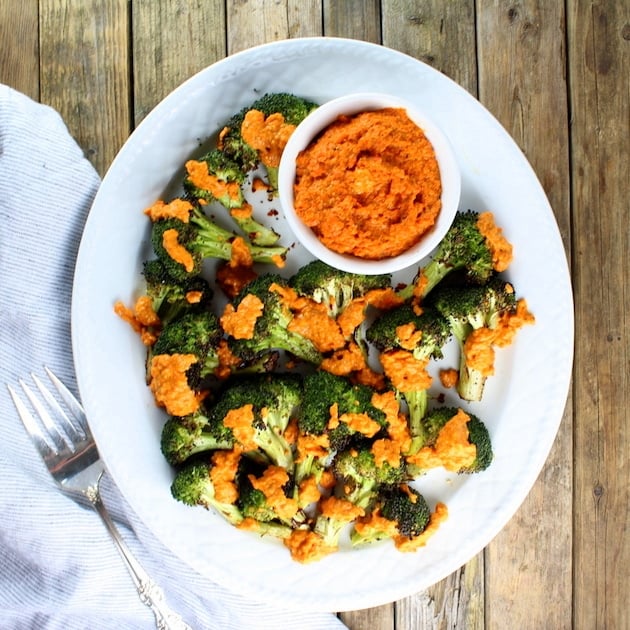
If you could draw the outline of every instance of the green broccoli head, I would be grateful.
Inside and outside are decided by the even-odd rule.
[[[176,282],[183,282],[198,276],[201,270],[202,257],[193,247],[196,231],[193,225],[181,221],[175,218],[155,220],[151,227],[151,240],[154,253],[169,277]],[[166,245],[166,237],[174,230],[176,234],[176,241],[188,251],[191,257],[192,266],[188,267],[172,257]]]
[[[306,264],[290,279],[289,284],[302,296],[308,297],[319,303],[327,304],[331,317],[335,317],[345,309],[353,299],[363,295],[373,289],[382,289],[391,286],[391,274],[369,275],[357,274],[336,269],[320,260],[315,260]]]
[[[352,482],[359,485],[369,482],[379,486],[389,486],[401,483],[406,477],[406,469],[402,457],[399,466],[393,466],[387,461],[377,464],[375,456],[368,445],[361,448],[355,448],[340,452],[336,456],[333,464],[335,475],[346,482]]]
[[[234,235],[220,227],[213,222],[196,207],[192,212],[188,223],[174,217],[157,220],[152,223],[151,239],[154,252],[165,268],[167,272],[174,280],[179,281],[199,275],[203,259],[210,258],[230,260],[231,256],[231,245]],[[165,234],[175,232],[177,244],[187,250],[192,260],[192,267],[188,268],[181,262],[173,258],[165,245]]]
[[[220,137],[220,146],[222,151],[238,164],[243,172],[248,172],[256,168],[260,161],[258,152],[244,141],[241,132],[242,125],[247,113],[252,110],[261,111],[266,117],[277,113],[281,114],[287,124],[298,125],[317,105],[303,98],[287,93],[270,93],[263,96],[241,110],[229,119]],[[277,167],[274,174],[268,170],[270,181],[273,188],[277,189]]]
[[[208,187],[200,187],[194,184],[190,175],[185,177],[183,185],[187,195],[195,201],[202,199],[209,203],[217,201],[227,208],[237,208],[242,207],[245,201],[241,187],[246,179],[246,174],[240,169],[239,165],[224,152],[218,149],[212,149],[197,160],[206,164],[209,175],[216,178],[224,186]]]
[[[178,281],[172,279],[162,261],[157,258],[144,262],[143,273],[146,284],[146,294],[151,300],[152,306],[159,318],[162,325],[166,325],[187,313],[205,310],[209,310],[213,297],[213,292],[207,281],[198,275]]]
[[[261,354],[273,349],[285,350],[298,358],[313,364],[319,364],[322,359],[321,355],[310,340],[297,333],[287,330],[293,317],[289,309],[283,304],[281,296],[276,291],[272,290],[272,285],[287,288],[288,284],[285,279],[276,274],[262,274],[252,281],[236,296],[232,303],[235,310],[247,295],[252,295],[258,298],[263,304],[263,312],[256,320],[253,337],[249,339],[230,339],[230,346],[233,353],[243,359],[252,360]]]
[[[191,213],[188,224],[176,218],[161,219],[153,222],[151,238],[154,251],[159,260],[163,263],[167,272],[176,282],[199,275],[202,263],[204,259],[232,260],[232,245],[235,235],[214,223],[201,209],[195,207]],[[245,241],[246,246],[250,252],[253,262],[277,265],[286,258],[287,248],[279,245],[271,246],[256,245]],[[190,270],[181,262],[173,258],[165,246],[165,233],[170,230],[175,230],[177,243],[187,251],[193,261]]]
[[[288,124],[297,125],[305,119],[307,115],[317,108],[317,104],[301,97],[288,93],[268,93],[255,101],[248,109],[254,109],[260,111],[267,116],[276,113],[280,113]]]
[[[469,434],[468,441],[476,446],[476,457],[474,463],[467,467],[460,469],[458,473],[471,473],[480,472],[488,468],[493,459],[493,450],[490,436],[486,425],[474,414],[466,412],[470,419],[467,424]],[[424,419],[424,425],[426,429],[426,440],[423,446],[434,446],[442,429],[458,412],[458,408],[445,406],[433,409],[428,412]]]
[[[304,521],[304,514],[299,510],[289,518],[286,514],[279,514],[262,491],[254,486],[254,480],[259,479],[264,475],[265,466],[247,459],[243,457],[239,471],[238,493],[239,497],[237,503],[244,517],[253,519],[260,523],[277,523],[289,526],[293,526]],[[287,499],[291,499],[294,491],[293,481],[290,477],[282,490]]]
[[[487,375],[467,362],[464,347],[467,340],[474,330],[484,327],[492,329],[496,328],[502,315],[516,309],[516,299],[513,285],[497,276],[493,276],[485,286],[450,286],[438,288],[431,299],[436,308],[447,320],[454,336],[460,344],[460,360],[457,390],[462,400],[477,401],[481,400],[486,381]]]
[[[237,379],[231,379],[218,394],[216,401],[209,410],[210,423],[222,424],[230,412],[251,405],[252,415],[253,440],[258,450],[272,463],[290,470],[294,467],[292,448],[284,433],[299,404],[301,387],[299,376],[276,374],[272,377],[261,375],[244,376]],[[226,426],[227,431],[237,440],[237,435]]]
[[[273,507],[269,504],[265,495],[261,490],[254,488],[250,480],[247,477],[243,478],[239,487],[239,506],[245,518],[251,518],[261,522],[270,522],[277,519],[277,515]]]
[[[424,497],[414,489],[405,484],[381,488],[372,510],[380,510],[380,515],[393,525],[393,530],[388,526],[384,526],[378,521],[374,522],[366,521],[362,527],[355,526],[350,535],[351,542],[354,546],[369,544],[396,536],[401,536],[412,539],[420,535],[430,523],[431,511]]]
[[[238,525],[244,518],[236,505],[216,500],[215,488],[211,478],[212,463],[209,458],[204,461],[195,461],[184,465],[176,474],[171,486],[171,494],[177,500],[189,506],[200,506],[208,509],[213,508],[233,525]]]
[[[217,201],[230,211],[245,208],[246,200],[243,191],[243,185],[246,181],[247,177],[238,164],[223,151],[219,149],[212,149],[197,161],[205,163],[210,177],[205,186],[193,183],[193,177],[189,174],[184,180],[184,188],[187,197],[196,203],[200,200],[210,203]],[[255,245],[263,247],[276,245],[281,236],[271,228],[257,221],[250,212],[230,212],[230,217],[247,238]]]
[[[490,465],[494,457],[491,439],[486,425],[474,415],[470,414],[470,420],[468,424],[469,436],[469,441],[476,446],[476,456],[475,460],[471,466],[460,469],[459,473],[476,473],[487,469]]]
[[[218,365],[216,357],[216,348],[222,336],[222,331],[217,317],[211,311],[202,311],[198,313],[189,313],[163,327],[162,331],[153,347],[154,355],[167,354],[193,354],[199,357],[202,363],[208,360],[212,369]]]
[[[423,306],[421,315],[417,315],[410,304],[406,303],[383,313],[371,324],[366,332],[366,338],[380,350],[384,351],[396,349],[403,349],[411,351],[416,359],[421,360],[432,358],[438,359],[442,357],[442,349],[450,337],[450,330],[448,322],[436,309],[427,306]],[[414,332],[421,332],[411,348],[409,339],[401,339],[400,335],[401,327],[409,325],[413,325]]]
[[[424,497],[415,489],[406,485],[389,487],[382,491],[379,500],[382,516],[396,523],[396,527],[400,535],[410,538],[420,535],[426,528],[430,521],[431,511]]]
[[[422,297],[426,296],[443,278],[453,271],[462,270],[471,282],[481,284],[485,283],[493,273],[492,254],[483,235],[479,230],[477,222],[480,215],[472,210],[457,213],[455,218],[447,233],[436,249],[431,259],[421,271],[426,283],[422,292]]]
[[[354,443],[362,441],[364,437],[362,433],[354,430],[345,422],[340,421],[336,427],[330,429],[331,411],[332,406],[337,405],[337,412],[340,417],[346,414],[365,414],[381,427],[377,435],[381,434],[387,427],[386,415],[372,404],[373,390],[365,385],[352,383],[349,379],[321,370],[304,375],[304,390],[299,422],[300,429],[304,433],[315,435],[328,434],[331,451],[344,450]]]
[[[448,286],[440,287],[431,298],[431,302],[435,307],[447,320],[455,336],[463,342],[471,331],[483,327],[495,328],[502,314],[512,311],[516,308],[516,297],[513,285],[495,274],[484,286]]]
[[[205,411],[199,411],[185,417],[170,417],[164,425],[161,435],[161,451],[167,461],[174,466],[178,466],[194,455],[208,451],[220,449],[229,449],[233,447],[234,441],[233,437],[227,428],[218,423],[210,423]]]

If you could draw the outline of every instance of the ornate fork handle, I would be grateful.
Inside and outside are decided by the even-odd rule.
[[[136,587],[140,600],[154,613],[158,630],[192,630],[178,615],[169,609],[165,602],[163,593],[159,586],[150,578],[132,554],[115,525],[102,501],[99,489],[100,477],[98,482],[86,491],[85,495],[101,518],[126,565]]]

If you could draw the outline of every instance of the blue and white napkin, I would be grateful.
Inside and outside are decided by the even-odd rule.
[[[155,628],[153,613],[140,602],[131,579],[97,515],[59,493],[22,426],[5,387],[34,372],[41,375],[46,364],[76,392],[70,334],[70,304],[75,259],[85,219],[101,180],[69,133],[58,112],[0,84],[0,627],[6,630],[145,629]],[[345,627],[334,615],[287,611],[251,601],[225,589],[187,568],[155,539],[133,513],[109,478],[103,484],[104,500],[132,551],[164,591],[167,602],[194,630],[332,630]]]

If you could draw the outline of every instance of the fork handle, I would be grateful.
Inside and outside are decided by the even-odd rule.
[[[165,602],[163,593],[159,586],[151,579],[133,555],[117,529],[100,497],[100,493],[96,492],[91,494],[88,498],[96,511],[100,516],[126,565],[133,580],[142,603],[152,610],[155,616],[158,630],[193,630],[177,614],[170,610]]]

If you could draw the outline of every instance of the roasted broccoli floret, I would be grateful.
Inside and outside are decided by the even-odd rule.
[[[276,274],[263,274],[247,284],[232,302],[232,306],[237,310],[242,301],[250,295],[260,300],[263,306],[262,314],[256,319],[253,337],[244,339],[230,339],[230,347],[235,355],[246,360],[251,360],[260,354],[273,349],[286,351],[298,358],[313,364],[319,364],[322,359],[321,355],[309,339],[288,329],[293,316],[289,308],[284,304],[281,296],[274,288],[285,288],[289,285],[285,279]]]
[[[157,340],[150,350],[148,356],[149,372],[151,359],[156,355],[191,354],[196,356],[197,360],[187,371],[188,382],[195,389],[199,389],[203,380],[216,375],[220,379],[230,375],[238,376],[271,372],[276,368],[279,354],[272,352],[222,367],[219,354],[223,332],[216,316],[210,311],[201,311],[186,314],[164,326],[159,335]],[[229,372],[219,376],[215,371],[220,367]]]
[[[416,490],[408,486],[403,487],[398,486],[384,490],[380,498],[381,514],[387,519],[395,522],[400,535],[410,538],[416,537],[426,529],[430,519],[431,511],[424,497]]]
[[[337,547],[340,535],[345,526],[359,516],[363,516],[373,505],[381,489],[394,485],[400,484],[405,477],[405,465],[403,459],[397,468],[386,462],[378,465],[368,445],[341,452],[336,455],[333,465],[334,475],[340,482],[341,491],[330,499],[333,503],[338,501],[342,507],[327,509],[328,500],[324,499],[322,512],[317,515],[313,528],[324,540],[327,546]]]
[[[426,528],[430,521],[431,511],[423,495],[405,484],[386,488],[380,492],[374,507],[388,522],[385,527],[380,519],[371,522],[369,518],[360,528],[355,525],[350,536],[352,545],[371,543],[388,538],[399,536],[412,539],[420,535]]]
[[[394,350],[405,350],[411,352],[414,358],[419,364],[419,369],[425,369],[427,362],[431,359],[438,359],[442,357],[442,349],[451,336],[448,321],[436,310],[427,306],[423,306],[421,315],[417,315],[409,302],[383,313],[366,330],[366,339],[382,352]],[[413,440],[422,439],[422,419],[428,407],[428,389],[407,389],[398,392],[404,399],[407,404],[410,430]]]
[[[279,154],[272,152],[273,158],[269,159],[267,151],[263,152],[249,143],[243,138],[242,127],[248,113],[253,110],[260,112],[267,118],[273,114],[281,114],[285,123],[296,126],[312,111],[316,108],[316,104],[297,96],[286,93],[270,93],[263,96],[230,118],[220,135],[219,142],[219,148],[223,151],[233,160],[239,164],[244,172],[252,171],[261,162],[267,171],[270,185],[273,191],[277,191],[277,183],[279,159]]]
[[[419,272],[414,282],[420,284],[419,298],[424,298],[449,274],[454,271],[462,271],[470,282],[476,284],[483,284],[493,275],[493,266],[492,255],[485,238],[478,228],[479,213],[470,210],[457,213],[453,222],[445,236],[432,255],[430,260]],[[404,298],[411,298],[414,290],[414,283],[400,290],[399,295]]]
[[[229,380],[217,396],[217,400],[208,410],[210,422],[222,424],[228,428],[235,441],[248,453],[258,450],[272,463],[291,471],[293,470],[293,454],[291,445],[284,433],[300,402],[302,389],[300,376],[291,374],[274,374],[273,377],[256,375]]]
[[[363,295],[373,289],[382,289],[391,286],[391,274],[371,275],[357,274],[336,269],[319,260],[314,260],[304,266],[290,278],[289,283],[301,296],[309,297],[316,302],[328,305],[330,316],[335,317],[345,309],[353,299]]]
[[[201,199],[209,203],[217,201],[227,208],[239,208],[243,206],[245,200],[241,186],[246,182],[246,175],[240,168],[238,164],[232,160],[222,151],[216,148],[211,150],[196,160],[192,160],[192,165],[187,163],[187,175],[184,179],[183,185],[187,196],[192,198],[193,202]],[[196,173],[192,166],[201,165],[207,167],[207,174],[202,170],[203,177],[195,177]]]
[[[342,451],[358,440],[362,440],[366,435],[351,426],[345,419],[350,419],[352,414],[364,414],[374,427],[374,433],[366,437],[373,438],[386,430],[387,424],[385,413],[372,404],[373,389],[365,385],[354,384],[345,377],[334,375],[322,369],[304,376],[304,391],[299,421],[300,430],[306,434],[317,435],[328,434],[330,451]],[[336,419],[331,417],[334,408]]]
[[[169,275],[177,281],[199,274],[204,259],[232,260],[232,244],[236,235],[215,224],[198,208],[192,208],[188,224],[176,218],[160,219],[152,223],[152,243],[155,254],[162,262]],[[286,248],[281,246],[262,247],[245,242],[254,262],[277,264],[286,257]],[[187,262],[174,259],[165,245],[165,240],[183,249],[183,255],[190,258]]]
[[[217,317],[211,311],[202,311],[198,313],[188,313],[164,326],[150,352],[150,358],[159,355],[189,354],[197,356],[197,361],[189,369],[189,382],[197,383],[201,379],[212,374],[219,364],[217,349],[222,333]]]
[[[395,486],[403,482],[406,477],[406,469],[403,457],[398,466],[393,466],[387,461],[378,464],[370,447],[366,446],[350,449],[337,454],[333,464],[335,476],[342,481],[345,489],[344,495],[347,500],[356,505],[365,509],[374,501],[377,493],[385,487]]]
[[[158,316],[162,326],[166,325],[187,313],[209,309],[213,296],[213,291],[205,279],[199,276],[194,276],[178,281],[174,280],[168,273],[163,262],[158,259],[152,259],[144,263],[143,272],[146,284],[146,294],[151,300],[153,309]]]
[[[297,502],[293,496],[294,492],[293,480],[287,473],[287,481],[280,490],[285,498],[278,500],[270,500],[260,487],[256,487],[259,481],[265,478],[265,473],[269,470],[268,466],[257,464],[244,458],[241,466],[238,489],[239,498],[237,502],[244,516],[263,523],[277,522],[294,528],[305,522],[305,514],[298,506]],[[272,476],[276,476],[278,471],[272,468]]]
[[[171,486],[172,496],[177,500],[189,506],[201,506],[207,509],[213,508],[233,525],[239,525],[243,519],[242,513],[235,504],[218,501],[215,494],[215,487],[211,477],[212,464],[210,459],[203,461],[197,461],[186,464],[176,474]]]
[[[194,201],[203,200],[209,203],[217,201],[230,211],[230,215],[232,219],[253,244],[261,246],[268,246],[275,245],[281,237],[274,230],[256,221],[251,214],[251,207],[246,202],[242,187],[246,180],[246,175],[240,168],[225,152],[218,149],[213,149],[197,160],[186,164],[189,170],[188,175],[184,180],[184,186],[187,196],[191,197]],[[192,167],[201,165],[207,169],[207,177],[204,171],[200,177]]]
[[[215,491],[215,487],[211,477],[211,471],[213,467],[212,460],[209,458],[202,461],[191,461],[178,471],[171,485],[172,496],[177,500],[189,506],[199,506],[209,509],[213,508],[231,524],[237,526],[241,524],[245,517],[236,503],[229,503],[217,500]],[[274,522],[252,521],[256,525],[247,529],[254,529],[259,535],[269,535],[279,538],[285,538],[290,535],[292,528],[281,523]]]
[[[476,446],[476,460],[471,465],[460,468],[455,472],[464,473],[471,473],[480,472],[488,468],[493,458],[493,452],[490,435],[485,424],[474,414],[466,412],[470,419],[466,424],[468,431],[468,443]],[[429,411],[425,417],[424,422],[426,433],[426,440],[424,446],[430,447],[434,446],[442,429],[458,413],[459,409],[454,407],[440,407]]]
[[[220,423],[211,423],[204,409],[184,417],[171,416],[165,423],[161,435],[161,451],[167,461],[174,466],[178,466],[194,455],[208,451],[228,449],[233,448],[234,440],[230,430]]]
[[[487,351],[492,352],[491,341],[481,339],[482,332],[496,328],[502,315],[513,311],[516,307],[515,291],[511,283],[494,276],[486,285],[461,287],[455,286],[441,287],[431,299],[435,307],[448,321],[451,330],[460,345],[460,360],[457,390],[461,398],[468,401],[481,401],[485,384],[489,375],[486,364],[482,370],[467,359],[466,344],[474,341],[478,347],[483,346]],[[478,336],[477,340],[470,336],[474,334]]]

